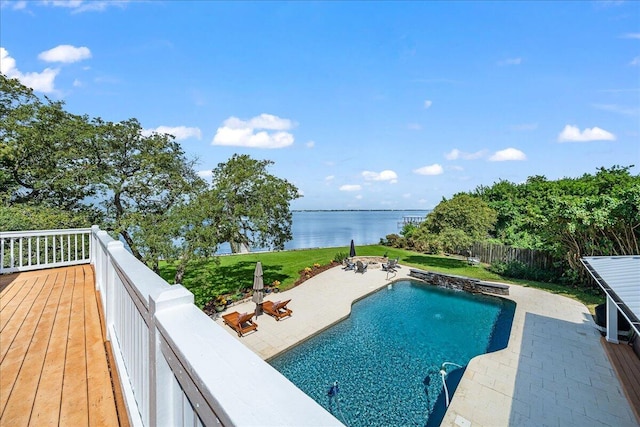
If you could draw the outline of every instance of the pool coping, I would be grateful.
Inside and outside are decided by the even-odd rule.
[[[587,308],[578,301],[541,290],[510,284],[510,294],[498,296],[514,301],[516,305],[509,343],[505,349],[477,356],[470,361],[457,389],[441,425],[464,426],[528,425],[586,425],[637,426],[634,415],[600,342],[600,335]],[[362,274],[334,267],[285,292],[266,296],[271,301],[291,299],[289,306],[293,311],[293,316],[278,321],[264,314],[257,318],[258,330],[239,338],[231,328],[223,325],[220,317],[216,322],[262,358],[268,360],[321,332],[349,316],[353,303],[399,280],[417,280],[409,275],[410,267],[402,266],[395,274],[373,269]],[[250,301],[231,307],[230,311],[248,312],[255,310],[255,304]]]

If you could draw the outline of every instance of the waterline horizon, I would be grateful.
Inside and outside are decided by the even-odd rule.
[[[387,235],[401,232],[403,217],[427,216],[429,210],[408,209],[406,210],[292,210],[292,231],[293,239],[285,243],[284,250],[337,247],[348,246],[352,238],[356,245],[376,244]],[[218,255],[231,253],[229,245],[224,243],[217,252]],[[250,248],[251,252],[271,251],[271,248]]]

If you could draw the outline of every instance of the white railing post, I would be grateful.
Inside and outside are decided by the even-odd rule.
[[[175,397],[182,395],[173,392],[174,384],[174,375],[161,350],[161,337],[157,325],[155,316],[157,312],[171,309],[184,304],[194,304],[194,295],[181,285],[173,285],[170,289],[166,290],[155,296],[149,295],[149,318],[150,322],[149,341],[149,400],[149,423],[150,427],[173,425],[178,421],[175,408],[183,402],[174,402]]]
[[[96,264],[96,262],[98,247],[97,234],[100,230],[99,226],[94,224],[91,228],[90,241],[90,263],[94,265]]]
[[[102,266],[104,280],[103,284],[104,288],[104,294],[103,299],[105,303],[106,307],[104,307],[105,313],[105,322],[107,326],[107,331],[110,331],[109,325],[113,324],[115,317],[115,301],[116,271],[111,262],[109,254],[113,250],[119,248],[124,248],[123,243],[118,241],[112,241],[107,244],[107,248],[103,255]],[[109,336],[107,339],[111,339]]]
[[[606,339],[607,341],[615,344],[619,343],[618,338],[618,308],[614,300],[607,294],[606,301],[606,316],[607,320],[606,333]]]

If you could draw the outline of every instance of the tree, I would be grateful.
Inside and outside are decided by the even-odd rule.
[[[97,192],[101,197],[106,229],[122,237],[134,255],[157,269],[157,255],[167,251],[161,247],[170,244],[170,235],[169,231],[172,209],[187,202],[205,188],[205,183],[194,171],[194,160],[187,159],[183,150],[171,135],[154,133],[149,136],[142,135],[142,128],[137,120],[132,119],[117,123],[105,122],[95,118],[92,123],[97,129],[92,141],[87,146],[91,152],[87,154],[98,164],[98,175]]]
[[[459,193],[449,200],[444,199],[428,215],[425,221],[421,223],[414,235],[416,241],[433,251],[455,252],[461,249],[469,247],[473,242],[483,240],[489,237],[489,232],[495,224],[497,216],[496,211],[491,208],[480,198],[463,193]]]
[[[165,252],[171,241],[170,226],[172,208],[185,203],[205,187],[205,182],[199,178],[193,168],[194,161],[187,159],[183,151],[171,135],[143,135],[141,125],[134,119],[116,123],[71,114],[65,111],[63,102],[51,102],[47,97],[42,102],[31,90],[18,82],[0,75],[0,181],[2,185],[0,199],[8,209],[34,207],[42,209],[45,215],[32,216],[30,221],[21,221],[22,226],[34,228],[54,228],[67,227],[78,222],[97,223],[117,237],[121,236],[137,258],[157,267],[157,254]],[[33,220],[41,220],[40,227]]]
[[[212,187],[202,199],[214,207],[220,213],[216,225],[221,241],[230,243],[233,252],[239,252],[242,248],[259,247],[268,247],[279,250],[284,248],[284,243],[292,238],[291,229],[292,216],[290,210],[290,202],[300,197],[298,189],[291,183],[268,173],[266,168],[274,163],[268,160],[256,160],[247,155],[234,154],[226,163],[219,163],[212,173]]]
[[[0,73],[0,183],[2,190],[0,198],[6,205],[20,204],[44,206],[77,213],[83,211],[87,218],[96,218],[96,214],[84,201],[95,194],[95,188],[92,184],[92,180],[95,175],[95,166],[82,153],[86,136],[92,131],[86,117],[77,116],[64,111],[62,102],[53,102],[46,98],[43,102],[29,89],[14,79],[9,79]]]
[[[299,197],[297,187],[268,173],[266,168],[274,162],[254,160],[245,155],[234,155],[227,163],[220,163],[213,173],[213,184],[209,187],[194,171],[195,160],[189,159],[172,135],[162,134],[143,135],[140,123],[135,118],[116,123],[71,114],[65,111],[63,103],[37,98],[31,89],[0,74],[0,203],[0,219],[10,228],[58,228],[97,223],[116,237],[123,239],[132,253],[156,271],[160,258],[179,261],[175,281],[180,282],[191,258],[212,256],[221,242],[229,242],[236,252],[242,247],[270,247],[280,250],[291,237],[290,201]],[[15,212],[35,212],[39,213],[27,216]]]
[[[558,260],[566,263],[565,276],[578,285],[586,274],[580,262],[580,257],[598,255],[630,255],[639,253],[640,225],[640,176],[631,175],[630,170],[633,166],[624,167],[614,166],[610,168],[599,168],[596,174],[585,174],[578,178],[563,178],[552,182],[541,176],[529,177],[526,182],[518,185],[502,180],[491,187],[480,187],[474,192],[499,213],[494,233],[502,242],[513,246],[545,250],[554,254]]]

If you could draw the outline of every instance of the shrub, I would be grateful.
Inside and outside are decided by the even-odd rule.
[[[344,252],[339,252],[334,255],[333,260],[334,262],[342,264],[344,260],[348,258],[348,254]]]
[[[401,236],[397,234],[390,234],[388,235],[387,235],[384,242],[381,241],[382,244],[396,248],[404,248],[406,244],[406,239]]]
[[[503,276],[521,279],[533,280],[543,282],[551,282],[557,279],[557,275],[552,271],[545,270],[529,266],[522,262],[517,260],[513,260],[508,262],[500,261],[492,263],[489,269],[493,272]]]

